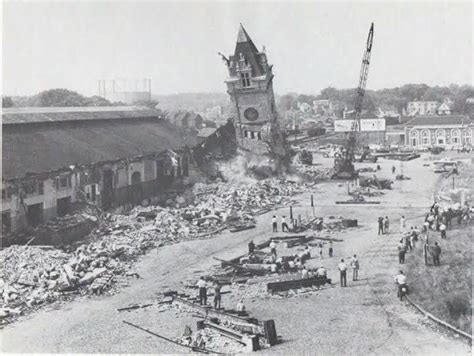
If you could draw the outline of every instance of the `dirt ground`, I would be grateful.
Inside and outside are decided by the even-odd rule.
[[[423,167],[423,158],[408,162],[381,161],[382,171],[378,176],[392,176],[390,168],[395,165],[397,171],[412,177],[410,181],[395,182],[392,191],[381,197],[371,198],[382,201],[380,205],[357,205],[335,206],[335,200],[347,200],[347,187],[345,183],[328,182],[317,185],[314,190],[297,197],[298,206],[294,207],[294,214],[314,214],[309,206],[311,193],[315,196],[315,215],[326,217],[332,215],[358,219],[360,227],[332,234],[345,241],[334,243],[335,256],[329,259],[326,246],[321,261],[318,256],[310,262],[324,265],[334,283],[332,287],[290,298],[251,297],[244,301],[251,315],[261,319],[274,319],[283,342],[264,352],[292,354],[300,353],[323,354],[370,354],[461,355],[470,353],[470,346],[464,341],[437,329],[407,304],[398,300],[393,279],[399,268],[396,249],[399,233],[398,220],[403,213],[410,224],[421,225],[422,215],[430,204],[432,191],[437,178],[430,167]],[[169,337],[176,337],[182,334],[187,324],[195,331],[197,318],[174,310],[161,311],[157,306],[128,312],[119,312],[115,309],[134,303],[146,303],[154,301],[157,295],[169,289],[180,289],[180,284],[192,278],[196,279],[218,263],[211,257],[230,258],[245,253],[249,240],[262,241],[271,237],[270,221],[273,214],[289,215],[289,208],[259,216],[256,229],[233,233],[225,232],[212,239],[186,242],[160,248],[149,253],[137,263],[136,270],[143,278],[130,281],[130,286],[110,297],[79,298],[70,303],[46,308],[0,331],[1,352],[57,353],[183,353],[187,350],[125,325],[121,320],[127,320]],[[348,258],[357,253],[361,266],[359,281],[353,283],[349,271],[347,288],[340,288],[337,267],[340,258]],[[377,216],[390,217],[392,233],[377,237],[376,225]],[[235,299],[227,293],[223,298],[223,305],[233,305]]]

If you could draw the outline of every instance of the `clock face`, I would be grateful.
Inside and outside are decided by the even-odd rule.
[[[258,111],[254,108],[250,107],[252,108],[247,108],[244,112],[244,117],[249,121],[253,121],[257,120],[259,115]]]

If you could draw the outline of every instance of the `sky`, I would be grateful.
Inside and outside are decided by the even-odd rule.
[[[370,23],[375,22],[374,44],[367,88],[372,89],[390,88],[408,83],[425,83],[429,85],[473,84],[473,2],[256,2],[204,1],[182,2],[52,1],[32,2],[8,1],[3,3],[2,54],[2,85],[4,95],[30,95],[50,88],[67,88],[88,95],[97,95],[97,80],[119,78],[152,78],[152,94],[170,94],[184,92],[225,92],[226,67],[218,55],[218,50],[227,55],[233,54],[239,23],[242,23],[259,50],[264,44],[275,74],[274,86],[277,94],[292,92],[316,94],[325,87],[348,88],[357,86],[360,66]]]

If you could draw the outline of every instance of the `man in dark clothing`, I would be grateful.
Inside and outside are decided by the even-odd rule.
[[[404,264],[405,260],[405,256],[407,248],[406,245],[403,240],[400,240],[400,242],[398,246],[399,256],[399,264]]]
[[[221,307],[221,286],[218,281],[216,281],[214,287],[214,308],[216,309],[220,309]]]
[[[378,220],[378,235],[384,234],[384,222],[382,217],[379,217]]]
[[[253,253],[255,249],[255,245],[253,241],[253,240],[249,242],[248,246],[249,254],[253,254]]]
[[[437,242],[435,242],[435,245],[432,250],[433,262],[434,266],[440,266],[440,259],[441,249]]]
[[[395,166],[392,166],[392,174],[395,174],[396,169]]]

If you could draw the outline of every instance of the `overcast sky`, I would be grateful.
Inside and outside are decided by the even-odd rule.
[[[292,91],[312,94],[327,86],[341,88],[356,87],[358,79],[360,64],[370,23],[375,22],[375,33],[368,88],[375,89],[398,86],[408,83],[425,83],[430,85],[469,84],[473,82],[473,2],[455,3],[414,3],[386,2],[382,3],[262,2],[110,2],[8,2],[3,4],[3,93],[10,95],[32,94],[50,88],[69,88],[87,95],[97,94],[97,79],[148,77],[152,79],[152,91],[156,94],[183,92],[225,92],[226,68],[216,52],[221,51],[227,55],[233,52],[239,25],[241,21],[259,49],[265,44],[270,63],[274,64],[276,92],[280,94]]]

